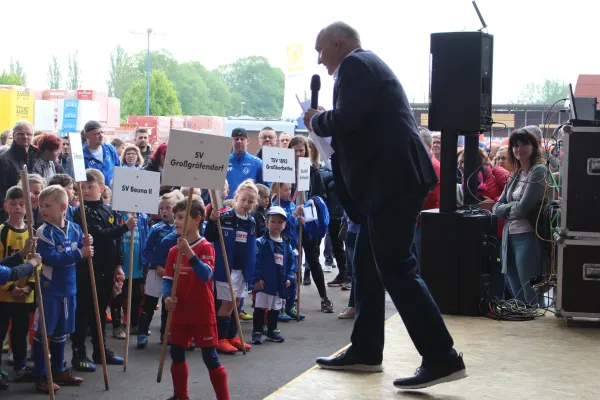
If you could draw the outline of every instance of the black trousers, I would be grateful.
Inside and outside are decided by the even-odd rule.
[[[445,325],[443,318],[425,283],[416,272],[417,263],[415,246],[413,242],[417,218],[427,195],[426,190],[421,193],[404,195],[367,216],[365,223],[361,224],[356,243],[354,262],[356,316],[351,337],[352,345],[349,351],[357,352],[369,360],[381,362],[383,356],[385,308],[385,292],[387,291],[395,305],[413,342],[423,359],[423,366],[446,362],[458,355],[453,348],[453,340]]]
[[[10,324],[11,328],[10,335],[11,346],[13,353],[15,364],[15,369],[20,369],[26,367],[27,343],[29,328],[29,317],[31,309],[31,304],[21,303],[0,302],[0,343],[4,342]]]
[[[306,259],[306,263],[308,263],[312,277],[321,298],[327,297],[326,287],[325,285],[323,269],[320,263],[320,249],[321,239],[309,239],[309,237],[305,230],[302,231],[302,245]]]
[[[340,218],[331,218],[328,228],[329,235],[333,251],[339,270],[339,275],[345,276],[345,266],[347,265],[346,252],[344,248],[344,242],[339,239],[339,234],[342,221]]]
[[[92,344],[95,352],[99,350],[99,340],[93,300],[91,284],[87,264],[85,269],[78,267],[77,272],[77,301],[75,331],[71,335],[72,347],[74,351],[85,352],[85,342],[88,327],[90,328],[92,336]],[[103,336],[106,328],[106,309],[109,305],[114,283],[114,278],[112,274],[95,274],[96,285],[99,307],[99,311]]]
[[[138,331],[142,334],[146,334],[149,329],[150,324],[153,318],[155,310],[159,300],[159,298],[151,296],[144,294],[144,302],[143,311],[140,316],[139,321]],[[168,314],[165,310],[164,305],[164,299],[161,304],[161,327],[160,331],[164,335],[164,331]]]
[[[127,278],[124,282],[123,291],[111,301],[111,314],[113,327],[118,327],[126,324],[122,317],[126,311],[128,294],[128,282]],[[133,279],[132,286],[131,313],[130,322],[131,326],[136,326],[139,324],[140,312],[140,306],[142,301],[144,278],[139,278],[137,279]]]

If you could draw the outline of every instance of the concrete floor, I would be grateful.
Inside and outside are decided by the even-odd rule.
[[[285,400],[292,399],[363,399],[478,400],[488,399],[501,400],[540,399],[547,400],[572,399],[583,400],[600,399],[600,345],[600,325],[597,321],[576,323],[567,328],[565,321],[549,315],[529,322],[500,322],[485,318],[460,317],[444,316],[455,341],[457,350],[463,353],[469,375],[466,379],[418,391],[399,391],[391,385],[395,378],[413,373],[420,363],[420,357],[414,348],[401,320],[397,315],[391,318],[386,325],[386,344],[384,356],[384,372],[373,374],[329,371],[314,367],[271,395],[269,399]]]
[[[317,357],[331,354],[348,343],[353,321],[337,319],[337,315],[347,304],[349,292],[330,287],[328,294],[333,301],[336,310],[336,314],[324,314],[319,311],[320,301],[314,285],[302,287],[303,312],[308,316],[304,322],[279,323],[279,327],[286,339],[283,344],[267,343],[254,348],[246,355],[220,356],[221,361],[228,371],[231,399],[262,399],[313,366]],[[161,384],[155,382],[160,355],[159,334],[159,312],[156,312],[151,328],[154,333],[149,339],[149,346],[145,351],[135,350],[136,336],[132,336],[130,347],[128,370],[124,373],[122,367],[109,366],[110,391],[105,392],[101,365],[95,373],[77,373],[86,380],[81,387],[63,387],[56,395],[56,399],[125,399],[129,400],[166,399],[172,395],[172,386],[170,372],[170,359],[168,354]],[[199,351],[186,353],[190,368],[189,386],[191,399],[214,399],[214,393]],[[35,391],[32,383],[12,383],[9,390],[0,392],[0,399],[28,400],[46,398]],[[123,356],[125,342],[112,339],[112,328],[109,324],[107,346]],[[242,323],[246,340],[250,339],[252,323]],[[388,317],[396,313],[393,304],[389,300],[386,305],[386,313]],[[7,364],[3,355],[2,368],[12,374],[12,369]],[[325,274],[326,280],[332,280],[337,272],[335,268],[333,273]],[[66,360],[70,361],[71,356],[70,343],[68,343]],[[252,312],[251,301],[247,301],[246,312]],[[88,341],[88,352],[92,348]]]

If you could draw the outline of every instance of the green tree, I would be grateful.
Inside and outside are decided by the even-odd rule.
[[[115,97],[121,99],[123,98],[125,92],[138,77],[134,68],[132,57],[126,53],[122,47],[119,44],[110,56],[111,64],[109,74],[109,79],[107,80],[108,90],[108,95],[111,97]]]
[[[17,85],[26,86],[26,76],[24,73],[19,61],[14,61],[11,57],[9,67],[10,74],[14,74],[18,76],[21,82]]]
[[[77,50],[73,55],[69,55],[68,68],[68,75],[67,79],[66,84],[67,89],[71,90],[75,90],[80,88],[81,84],[81,70],[78,63],[78,55]]]
[[[21,86],[22,84],[22,80],[20,76],[14,73],[3,71],[1,75],[0,76],[0,84]]]
[[[150,115],[167,116],[182,115],[182,110],[177,95],[172,83],[168,78],[164,70],[152,70],[150,78]],[[145,115],[146,105],[146,79],[137,79],[129,88],[124,95],[122,103],[122,115]]]
[[[239,59],[233,63],[221,66],[216,70],[221,79],[227,86],[232,95],[230,104],[226,111],[230,115],[237,115],[240,111],[240,102],[244,101],[244,114],[260,117],[280,118],[283,106],[283,102],[285,83],[284,73],[278,68],[272,67],[267,59],[261,56],[252,56]]]
[[[518,103],[525,104],[551,104],[561,99],[568,97],[568,84],[561,80],[557,79],[546,79],[539,83],[534,83],[534,82],[527,84],[525,88],[520,95]]]
[[[61,84],[62,75],[61,74],[61,69],[56,56],[52,56],[52,60],[49,64],[48,69],[48,87],[51,89],[59,89]]]

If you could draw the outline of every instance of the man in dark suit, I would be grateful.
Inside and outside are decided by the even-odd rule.
[[[404,90],[392,70],[374,53],[362,49],[358,32],[343,22],[336,22],[323,29],[318,35],[315,48],[319,55],[319,61],[335,79],[333,110],[324,112],[308,109],[303,118],[307,127],[320,137],[331,137],[333,150],[332,166],[337,188],[344,207],[350,218],[361,225],[357,240],[354,259],[356,285],[355,290],[356,314],[350,348],[336,357],[316,359],[321,368],[373,372],[381,371],[384,345],[385,289],[389,293],[422,359],[421,367],[411,377],[395,379],[394,386],[403,389],[418,389],[467,377],[462,357],[453,349],[453,340],[426,285],[416,272],[417,260],[413,242],[416,222],[429,191],[434,188],[438,180],[427,151],[421,139]]]

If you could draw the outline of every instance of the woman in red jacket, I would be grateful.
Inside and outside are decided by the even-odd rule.
[[[478,181],[478,191],[475,195],[483,201],[497,201],[505,187],[509,174],[507,170],[499,166],[493,166],[488,157],[481,147],[479,148],[480,160],[480,168],[477,173]],[[461,150],[458,155],[458,167],[464,177],[464,152]],[[466,182],[463,182],[463,190],[464,190]]]

